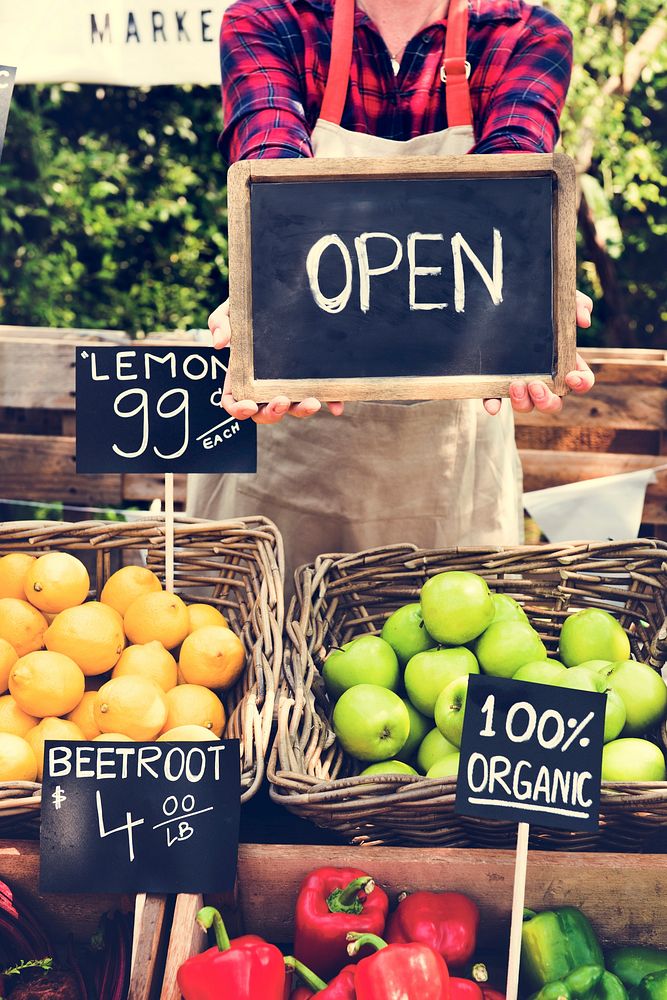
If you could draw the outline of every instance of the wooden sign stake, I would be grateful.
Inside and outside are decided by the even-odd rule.
[[[518,825],[512,907],[510,940],[506,994],[506,1000],[517,1000],[518,990],[521,942],[528,854],[529,824],[521,821]]]
[[[165,589],[172,593],[174,589],[174,474],[167,472],[165,476],[165,509],[164,513],[165,519]]]

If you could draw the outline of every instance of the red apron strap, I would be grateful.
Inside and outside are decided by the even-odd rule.
[[[470,75],[470,65],[466,60],[466,49],[468,26],[468,0],[450,0],[448,11],[444,58],[441,70],[441,78],[445,84],[447,126],[473,126],[473,121],[468,79]]]
[[[347,94],[352,56],[355,12],[355,0],[336,0],[334,9],[330,64],[326,87],[319,118],[340,126]]]

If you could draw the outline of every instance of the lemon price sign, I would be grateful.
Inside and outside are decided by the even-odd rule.
[[[45,744],[40,842],[41,858],[40,889],[53,892],[140,892],[167,893],[226,892],[234,887],[240,815],[239,741],[234,739],[203,742],[72,742],[50,739]]]
[[[76,469],[80,473],[256,472],[256,428],[254,422],[235,420],[221,406],[229,353],[202,346],[113,346],[96,344],[76,348]]]

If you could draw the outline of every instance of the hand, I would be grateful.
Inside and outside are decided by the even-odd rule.
[[[295,404],[286,396],[277,396],[267,404],[260,406],[251,400],[236,401],[231,393],[229,385],[229,374],[227,374],[223,388],[221,406],[232,416],[240,420],[251,418],[258,424],[276,424],[288,415],[303,419],[312,416],[321,409],[321,401],[311,397]],[[208,326],[211,333],[214,348],[221,349],[229,346],[231,335],[229,315],[229,300],[227,299],[208,317]],[[332,402],[326,404],[332,414],[337,417],[343,413],[344,406],[343,402]]]
[[[558,413],[562,407],[562,398],[553,393],[541,380],[535,379],[528,383],[521,379],[514,379],[510,385],[510,400],[514,411],[524,413],[531,412],[534,408],[544,413]],[[567,374],[565,380],[570,390],[578,394],[586,393],[594,386],[594,373],[578,353],[576,359],[576,370]],[[593,302],[587,295],[576,291],[576,317],[577,325],[582,328],[590,327]],[[488,413],[495,415],[500,411],[501,399],[486,399],[483,404]]]

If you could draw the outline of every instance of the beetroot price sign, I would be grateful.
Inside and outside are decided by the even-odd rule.
[[[472,675],[468,683],[457,788],[456,809],[459,814],[528,823],[570,830],[597,830],[598,822],[606,695],[514,680]]]

